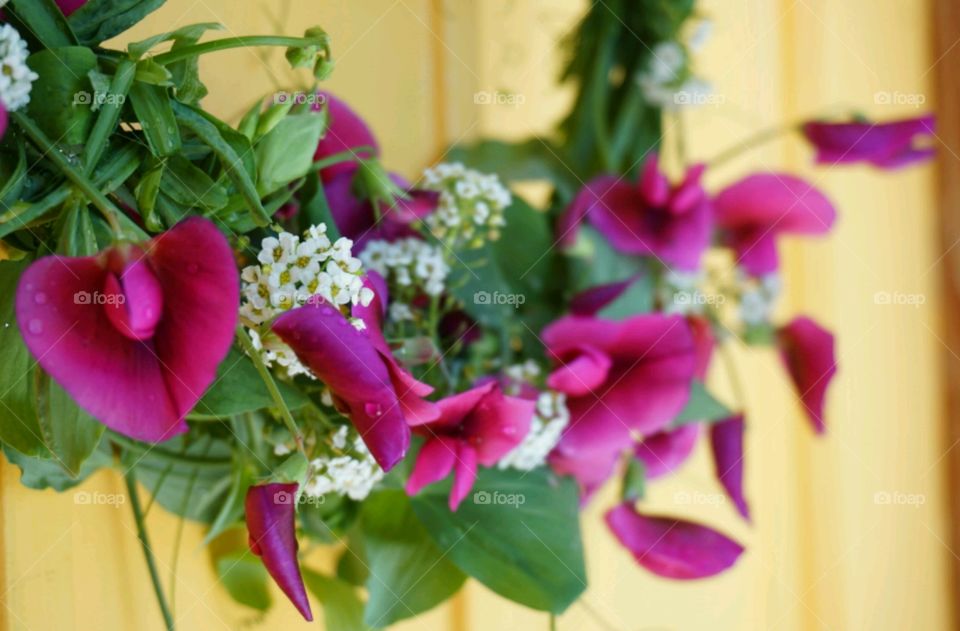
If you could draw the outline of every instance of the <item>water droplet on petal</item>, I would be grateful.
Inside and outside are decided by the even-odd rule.
[[[37,335],[42,334],[44,327],[43,322],[40,320],[35,318],[28,321],[28,331],[33,334]]]
[[[34,295],[34,300],[37,305],[42,305],[47,303],[47,296],[44,292],[39,292]]]
[[[369,402],[364,404],[364,410],[367,415],[374,417],[378,417],[383,414],[383,410],[381,404]]]
[[[508,436],[511,436],[516,434],[516,428],[513,426],[507,426],[503,427],[503,433]]]

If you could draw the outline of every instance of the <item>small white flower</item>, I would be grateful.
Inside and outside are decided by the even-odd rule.
[[[0,100],[7,111],[13,112],[25,107],[29,102],[33,82],[40,77],[28,67],[26,62],[29,54],[26,42],[22,38],[17,30],[8,24],[3,24],[0,28]]]
[[[530,430],[521,443],[500,460],[497,465],[499,469],[511,468],[522,470],[531,470],[545,463],[548,455],[559,441],[565,427],[569,424],[570,416],[563,394],[547,391],[540,393]]]
[[[304,492],[309,496],[318,497],[330,493],[334,493],[358,501],[365,499],[384,476],[384,472],[375,461],[360,437],[352,428],[343,425],[327,438],[334,453],[311,460],[307,483],[304,486]],[[352,451],[347,451],[349,445]]]

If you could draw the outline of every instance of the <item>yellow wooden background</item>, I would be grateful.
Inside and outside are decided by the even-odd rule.
[[[609,537],[599,517],[612,496],[600,497],[584,518],[590,589],[559,621],[560,630],[771,629],[953,629],[950,566],[958,560],[948,546],[943,425],[938,357],[941,350],[933,167],[883,174],[865,168],[811,169],[809,152],[797,141],[771,145],[710,175],[711,186],[722,184],[751,168],[800,170],[826,190],[843,211],[836,232],[827,240],[789,246],[785,269],[790,288],[781,313],[809,312],[838,333],[841,371],[829,398],[829,434],[822,440],[812,438],[772,352],[737,352],[750,385],[747,488],[756,518],[752,527],[739,522],[729,505],[684,500],[684,491],[708,500],[719,493],[705,449],[672,479],[652,485],[650,503],[655,509],[708,521],[744,542],[749,549],[735,569],[715,579],[690,583],[667,582],[648,575]],[[555,44],[587,5],[580,0],[170,0],[135,33],[140,36],[197,21],[222,21],[231,33],[298,31],[317,23],[332,33],[338,67],[329,86],[348,98],[377,130],[389,165],[411,176],[438,157],[447,142],[484,134],[519,137],[548,129],[570,95],[553,84],[559,61]],[[700,11],[714,20],[715,35],[697,61],[700,71],[714,82],[722,102],[685,116],[686,140],[694,157],[708,157],[759,128],[852,104],[880,118],[918,113],[908,100],[933,102],[930,9],[923,0],[703,0]],[[76,495],[20,489],[15,468],[2,466],[2,619],[4,629],[160,629],[160,621],[127,507],[76,504]],[[180,628],[189,630],[302,628],[293,610],[275,593],[276,608],[263,620],[231,603],[217,583],[200,544],[202,529],[187,526],[177,575],[176,612]],[[212,111],[234,119],[260,95],[292,84],[278,52],[265,59],[245,50],[208,57],[203,64]],[[511,605],[472,582],[456,601],[398,629],[547,629],[546,616]],[[168,577],[177,520],[157,509],[148,519],[162,574]],[[521,105],[474,105],[473,94],[485,90],[522,94]],[[80,492],[124,493],[120,479],[104,472],[81,487]],[[876,304],[876,292],[924,297],[919,307]],[[876,494],[914,494],[924,501],[920,506],[878,504]],[[322,553],[311,560],[320,568],[328,561]]]

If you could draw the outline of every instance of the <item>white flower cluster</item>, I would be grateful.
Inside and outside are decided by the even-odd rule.
[[[425,220],[435,237],[445,240],[452,249],[465,243],[470,247],[480,247],[486,239],[498,240],[500,230],[505,224],[504,211],[512,203],[512,195],[495,174],[486,174],[466,168],[460,163],[444,163],[424,171],[423,186],[428,189],[440,192],[438,209]]]
[[[445,262],[441,248],[430,244],[418,238],[411,237],[391,242],[380,240],[369,241],[359,257],[367,269],[376,271],[388,281],[401,287],[419,286],[423,288],[424,292],[431,296],[438,296],[444,291],[446,278],[450,271],[449,265]],[[402,305],[398,308],[398,314],[407,305]]]
[[[521,443],[499,461],[497,466],[501,469],[512,468],[525,471],[531,470],[545,463],[547,457],[559,441],[562,433],[570,421],[570,414],[566,404],[565,395],[545,390],[539,395],[530,430]]]
[[[741,290],[740,295],[739,315],[742,322],[748,325],[761,325],[769,322],[773,309],[782,289],[782,283],[778,274],[770,274],[755,279],[738,272],[738,278]]]
[[[672,40],[655,45],[649,67],[639,75],[637,79],[647,102],[664,109],[677,109],[683,106],[698,105],[708,102],[712,96],[712,89],[709,83],[699,78],[690,75],[688,68],[689,58],[687,50],[679,43]]]
[[[703,313],[705,306],[716,298],[706,296],[700,288],[703,281],[703,274],[699,272],[682,272],[670,270],[664,275],[660,289],[660,299],[663,305],[664,312],[668,314],[694,315]]]
[[[349,426],[341,426],[331,437],[331,444],[335,453],[311,460],[307,481],[304,486],[304,493],[309,496],[318,497],[333,493],[358,501],[365,499],[370,493],[375,485],[384,477],[384,472],[373,458],[360,436]]]
[[[506,367],[503,372],[506,378],[512,382],[507,389],[511,394],[515,394],[519,392],[523,384],[527,384],[534,383],[541,373],[541,368],[534,360],[530,359],[521,364],[514,364]]]
[[[248,323],[261,324],[284,312],[313,300],[322,301],[341,308],[358,304],[368,305],[373,298],[373,292],[362,284],[362,262],[351,255],[352,241],[342,237],[332,244],[326,234],[326,226],[322,224],[309,228],[302,239],[296,235],[285,232],[263,239],[258,257],[259,264],[246,267],[242,270],[241,278],[243,282],[240,314]],[[277,364],[284,368],[289,376],[312,374],[298,360],[292,350],[272,334],[261,338],[255,330],[250,330],[252,340],[268,367]],[[352,320],[355,326],[362,329],[362,321]]]
[[[15,111],[29,104],[32,83],[40,77],[27,66],[26,61],[29,54],[26,42],[22,38],[17,30],[8,24],[0,25],[0,100],[7,111]]]

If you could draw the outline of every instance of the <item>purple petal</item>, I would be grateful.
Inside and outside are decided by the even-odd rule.
[[[64,15],[68,17],[80,8],[86,4],[87,0],[56,0],[56,3],[59,7]]]
[[[653,573],[663,577],[682,580],[705,578],[716,575],[732,567],[744,550],[741,545],[717,531],[695,523],[667,517],[653,517],[641,515],[627,502],[610,510],[606,515],[607,524],[619,540],[633,555],[638,563]]]
[[[628,289],[632,283],[639,279],[640,275],[621,281],[593,287],[583,291],[571,298],[569,308],[574,315],[587,316],[592,316],[614,301]]]
[[[312,612],[301,575],[297,556],[298,544],[295,531],[295,510],[298,485],[294,483],[283,484],[275,483],[249,487],[245,501],[246,519],[251,550],[261,558],[268,572],[306,620],[312,621]]]
[[[817,433],[825,432],[824,410],[826,394],[830,383],[836,373],[837,367],[834,351],[834,336],[808,317],[798,317],[778,331],[778,340],[783,360],[798,392],[801,401]]]
[[[675,470],[689,458],[695,446],[700,434],[700,427],[696,424],[688,424],[671,431],[662,431],[647,437],[635,447],[635,457],[644,463],[645,474],[647,479],[655,479]]]
[[[409,446],[410,432],[387,366],[381,354],[366,333],[357,330],[339,311],[328,305],[306,305],[279,316],[271,329],[292,348],[300,360],[310,367],[315,376],[332,390],[334,397],[346,407],[346,412],[376,460],[384,470],[389,470],[403,458]]]
[[[476,449],[460,440],[454,472],[454,478],[449,498],[449,509],[455,512],[462,501],[469,493],[472,488],[477,476],[477,467],[478,455]]]
[[[573,357],[554,370],[547,379],[547,384],[551,389],[575,396],[580,396],[588,393],[598,388],[606,381],[612,362],[608,356],[599,350],[589,346],[581,346]]]
[[[317,93],[324,98],[328,107],[329,121],[328,129],[318,145],[314,160],[320,160],[348,150],[366,146],[374,148],[373,155],[366,152],[358,154],[359,159],[379,155],[379,148],[375,137],[364,121],[344,102],[328,92],[321,91]],[[346,161],[324,168],[321,173],[324,181],[328,182],[340,174],[353,171],[356,167],[356,161]]]
[[[667,204],[670,194],[670,182],[662,172],[659,167],[659,156],[655,151],[646,160],[642,169],[640,177],[640,191],[643,196],[645,201],[651,206],[660,207]]]
[[[557,224],[557,243],[564,247],[572,246],[576,240],[578,227],[596,206],[603,203],[604,196],[621,181],[619,177],[604,175],[593,179],[580,190],[572,203],[560,217]]]
[[[743,492],[743,437],[745,424],[743,415],[738,415],[717,423],[712,424],[710,428],[711,442],[717,478],[721,483],[740,514],[748,521],[750,520],[749,508]]]
[[[500,459],[520,444],[529,431],[536,405],[535,401],[506,395],[497,387],[484,396],[465,419],[462,425],[462,437],[476,452],[476,459],[485,466],[493,466]]]
[[[440,436],[434,436],[426,441],[421,448],[405,488],[408,495],[412,496],[418,494],[423,487],[444,479],[454,468],[456,461],[459,441],[452,437]]]
[[[114,430],[136,439],[154,442],[166,440],[189,429],[183,419],[215,378],[217,367],[228,352],[233,338],[239,300],[239,280],[231,249],[223,236],[209,220],[194,218],[181,223],[142,247],[127,246],[84,258],[49,256],[38,260],[23,273],[17,292],[17,317],[27,346],[41,365],[83,409]],[[119,295],[130,301],[131,312],[123,315],[109,312],[118,308]],[[132,340],[156,323],[152,337]],[[131,274],[122,288],[117,276],[126,272]],[[152,310],[163,308],[159,323]]]
[[[803,133],[816,150],[816,162],[820,164],[845,164],[866,162],[883,169],[897,168],[928,159],[936,154],[934,147],[915,145],[918,139],[930,142],[934,133],[935,119],[931,113],[917,118],[893,121],[885,123],[857,122],[834,123],[814,121],[804,124]]]

